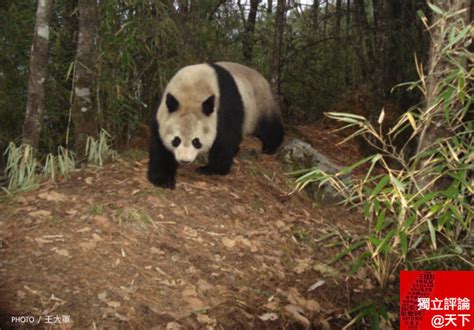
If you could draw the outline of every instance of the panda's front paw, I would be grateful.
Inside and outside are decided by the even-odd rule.
[[[175,187],[175,179],[171,177],[164,177],[153,175],[148,175],[148,180],[154,185],[158,187],[169,189],[174,189]]]
[[[227,175],[230,171],[230,169],[221,169],[210,167],[207,165],[205,166],[199,167],[196,169],[198,173],[206,175]]]

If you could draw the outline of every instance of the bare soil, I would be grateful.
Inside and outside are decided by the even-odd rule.
[[[369,285],[361,280],[347,280],[342,264],[327,264],[341,249],[336,233],[363,232],[364,225],[359,214],[341,207],[316,204],[301,193],[289,194],[293,189],[292,179],[285,175],[275,157],[260,154],[258,141],[246,140],[230,174],[226,176],[201,176],[195,170],[196,165],[179,168],[176,190],[163,190],[150,185],[146,179],[147,158],[144,153],[135,160],[122,157],[102,168],[87,167],[58,182],[43,182],[38,190],[21,194],[0,204],[0,328],[33,327],[29,322],[19,323],[19,316],[32,316],[38,328],[91,328],[150,329],[205,328],[210,329],[339,328],[349,321],[344,309],[354,306],[362,287]],[[324,127],[307,126],[296,129],[319,149],[340,162],[350,161],[357,157],[357,147],[353,145],[335,146],[336,137]]]

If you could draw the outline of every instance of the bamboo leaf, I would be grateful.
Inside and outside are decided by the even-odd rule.
[[[431,10],[437,14],[441,15],[445,13],[444,12],[442,9],[435,5],[429,2],[427,2],[427,4],[430,8]]]
[[[358,257],[356,261],[353,265],[349,273],[349,276],[351,276],[355,274],[364,264],[371,254],[370,252],[364,252]]]
[[[427,219],[427,222],[430,235],[431,242],[434,250],[436,250],[437,249],[436,236],[435,230],[433,225],[430,219]]]

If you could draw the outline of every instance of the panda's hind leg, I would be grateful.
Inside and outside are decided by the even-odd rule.
[[[262,143],[262,153],[268,154],[272,154],[276,152],[278,148],[281,144],[283,140],[284,134],[284,130],[283,125],[281,119],[278,115],[273,115],[269,117],[262,117],[259,121],[254,136],[258,138]]]

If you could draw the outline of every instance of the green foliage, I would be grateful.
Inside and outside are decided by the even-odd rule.
[[[348,311],[348,315],[355,315],[349,323],[343,329],[347,329],[364,319],[369,319],[370,329],[378,330],[385,327],[381,327],[381,321],[389,321],[388,313],[385,305],[379,302],[375,303],[371,301],[368,301]]]
[[[91,207],[90,212],[94,215],[99,215],[103,214],[104,208],[105,207],[101,204],[96,204]]]
[[[467,113],[472,106],[473,69],[465,64],[474,61],[474,56],[465,47],[474,31],[472,25],[462,25],[455,19],[456,25],[445,24],[459,13],[443,13],[437,24],[443,24],[442,33],[433,41],[439,45],[437,54],[433,54],[432,60],[442,68],[443,75],[426,77],[419,68],[420,80],[409,85],[412,89],[417,88],[426,95],[427,103],[423,109],[417,108],[405,113],[394,127],[385,135],[362,116],[343,113],[328,113],[329,117],[345,123],[355,131],[349,138],[363,136],[379,151],[334,175],[314,169],[299,172],[297,182],[299,190],[312,182],[323,184],[330,183],[344,198],[344,202],[360,208],[370,225],[368,234],[346,243],[346,249],[337,256],[336,260],[349,256],[354,260],[349,274],[355,274],[363,265],[368,267],[381,287],[385,288],[397,270],[403,268],[472,269],[474,265],[470,256],[472,252],[472,231],[474,212],[472,204],[474,192],[472,177],[474,170],[474,120]],[[354,178],[350,183],[341,179],[350,170],[365,164],[368,169],[365,176]],[[434,141],[428,141],[429,131],[433,129],[433,122],[443,127],[443,131]],[[395,138],[410,132],[401,148],[395,146]],[[374,309],[364,307],[356,318],[368,316]],[[408,153],[409,145],[417,140],[419,148],[416,152]],[[427,80],[435,77],[440,81],[431,82],[431,91]],[[383,110],[377,123],[382,124],[384,117]],[[362,251],[357,257],[352,254],[357,250]]]
[[[45,158],[43,167],[37,160],[34,149],[29,145],[24,144],[17,147],[12,141],[4,153],[7,159],[6,172],[9,183],[6,193],[13,193],[33,190],[38,187],[38,173],[41,172],[43,176],[53,181],[55,181],[59,176],[67,178],[72,171],[76,168],[76,161],[75,154],[71,151],[60,146],[57,155],[52,154],[48,154]],[[97,140],[91,137],[87,138],[87,154],[88,160],[92,165],[102,166],[105,161],[115,158],[117,154],[110,146],[110,136],[106,131],[102,130]]]
[[[104,165],[107,160],[113,160],[117,155],[116,151],[113,150],[110,145],[110,140],[111,136],[103,129],[100,134],[98,139],[91,137],[87,137],[86,150],[86,155],[89,163],[100,167]]]
[[[121,225],[129,225],[136,226],[141,228],[145,228],[149,225],[155,226],[151,217],[147,213],[140,209],[127,207],[117,211],[115,215],[117,222]]]
[[[5,154],[7,157],[6,173],[9,180],[8,191],[9,193],[33,190],[37,188],[37,174],[36,170],[38,165],[35,157],[34,150],[30,145],[22,145],[18,147],[12,142],[11,142],[6,150]]]
[[[154,102],[161,94],[167,81],[182,66],[197,62],[222,60],[242,62],[242,41],[248,6],[234,1],[202,0],[187,11],[176,10],[176,2],[139,0],[133,1],[118,1],[106,0],[99,3],[100,22],[97,46],[98,56],[93,100],[98,110],[98,125],[112,134],[114,143],[124,145],[138,130],[138,124],[148,122]],[[282,89],[285,113],[289,119],[317,118],[353,86],[366,82],[363,72],[367,62],[367,51],[360,45],[355,14],[345,9],[337,15],[334,3],[327,2],[327,8],[322,3],[317,10],[308,5],[295,5],[288,8],[282,57]],[[35,16],[35,4],[5,0],[0,5],[0,113],[2,128],[0,132],[0,150],[4,150],[9,142],[20,138],[26,100],[28,61]],[[56,150],[58,146],[69,146],[68,134],[70,101],[72,88],[72,75],[76,50],[78,15],[75,1],[58,0],[54,2],[50,32],[48,79],[46,83],[46,109],[40,144],[40,152],[45,155]],[[405,15],[394,23],[394,45],[389,67],[398,74],[396,82],[413,78],[412,53],[420,51],[420,36],[416,27],[404,23]],[[266,3],[262,2],[259,8],[255,28],[253,54],[250,65],[270,77],[275,24],[274,15],[266,11]],[[372,8],[367,6],[369,23],[373,25]]]
[[[35,12],[35,3],[30,1],[1,0],[0,5],[0,115],[0,154],[5,151],[10,141],[16,141],[21,134],[21,129],[23,121],[24,110],[26,107],[26,87],[29,59],[29,54],[34,26]]]
[[[76,161],[75,156],[73,152],[60,146],[58,149],[58,154],[56,155],[51,154],[51,153],[47,155],[44,166],[42,171],[45,176],[50,178],[54,182],[58,174],[59,175],[64,177],[68,177],[70,172],[72,172],[76,167]]]

